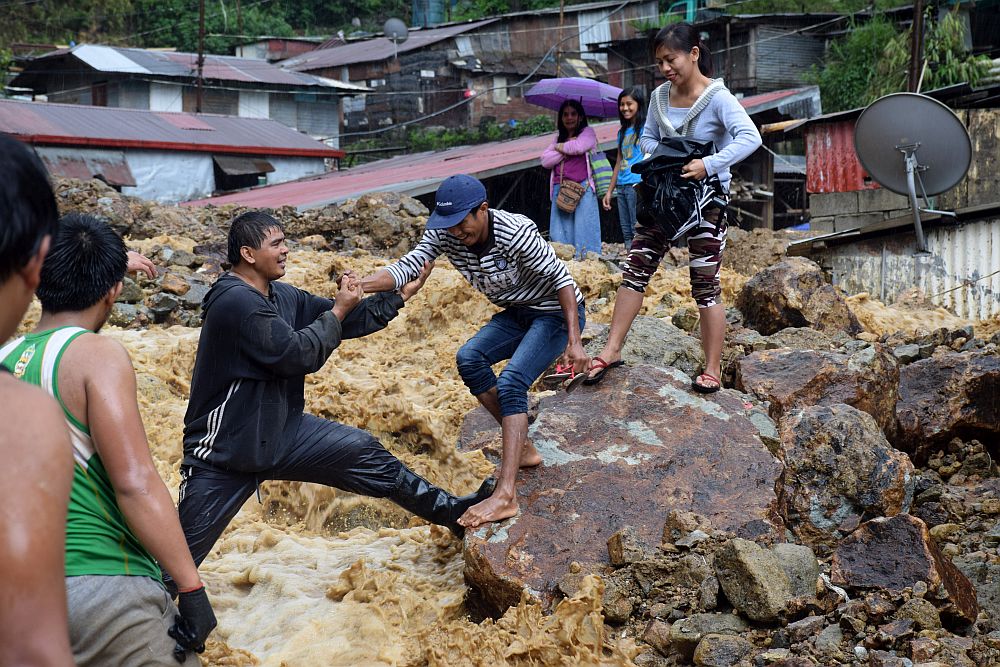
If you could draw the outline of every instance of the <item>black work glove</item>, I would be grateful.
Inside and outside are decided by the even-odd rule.
[[[217,624],[216,618],[213,611],[204,586],[192,591],[179,593],[178,602],[179,615],[175,616],[175,623],[168,631],[168,635],[177,642],[174,652],[175,659],[182,663],[184,659],[184,652],[188,650],[200,653],[205,650],[205,640]]]

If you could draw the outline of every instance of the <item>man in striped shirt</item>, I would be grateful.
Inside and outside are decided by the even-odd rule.
[[[444,253],[455,268],[478,290],[503,310],[457,351],[458,371],[469,389],[501,425],[503,445],[499,482],[491,497],[469,508],[458,521],[464,526],[473,527],[514,516],[519,511],[514,484],[518,468],[541,464],[541,455],[527,439],[527,389],[560,354],[576,374],[585,373],[590,364],[579,336],[585,323],[584,299],[571,275],[528,217],[489,208],[484,184],[469,175],[455,175],[444,181],[436,195],[436,206],[416,247],[395,263],[361,280],[365,292],[382,292],[397,289],[416,278],[424,267]],[[497,378],[490,366],[508,358],[509,362]]]

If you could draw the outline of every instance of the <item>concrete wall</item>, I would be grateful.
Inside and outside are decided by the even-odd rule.
[[[810,227],[811,231],[828,232],[841,231],[869,225],[887,219],[909,215],[911,210],[907,198],[882,188],[871,190],[862,190],[847,192],[823,193],[813,193],[809,195]]]

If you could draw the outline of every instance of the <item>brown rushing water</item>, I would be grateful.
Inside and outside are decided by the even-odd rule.
[[[204,657],[209,665],[268,665],[293,667],[313,665],[531,665],[630,664],[635,651],[630,641],[618,639],[601,623],[599,581],[589,582],[578,598],[565,601],[552,617],[542,617],[535,606],[523,604],[511,609],[502,619],[475,624],[465,619],[461,548],[446,531],[411,520],[390,503],[309,484],[270,482],[263,486],[263,504],[251,498],[201,567],[220,623]],[[425,287],[386,330],[359,340],[345,341],[321,370],[307,379],[307,411],[369,430],[414,470],[456,493],[469,493],[493,468],[479,453],[461,454],[454,449],[462,417],[477,404],[457,375],[454,360],[456,349],[497,310],[442,260]],[[177,327],[127,332],[109,327],[105,332],[121,341],[131,352],[137,372],[142,412],[157,468],[175,495],[179,479],[182,425],[199,330]],[[330,270],[368,273],[384,262],[363,253],[350,256],[300,249],[290,255],[287,281],[318,294],[333,295]],[[850,304],[867,330],[879,334],[898,329],[961,325],[962,321],[942,310],[898,311],[860,295]],[[687,267],[662,270],[652,280],[646,302],[649,309],[665,300],[690,305]],[[596,261],[569,263],[588,300],[612,295],[620,279]],[[723,299],[730,304],[748,277],[723,271]],[[587,317],[594,322],[610,321],[611,302]],[[166,239],[156,239],[135,245],[148,246]],[[37,317],[37,308],[29,314],[26,325]],[[174,247],[191,245],[171,238]]]

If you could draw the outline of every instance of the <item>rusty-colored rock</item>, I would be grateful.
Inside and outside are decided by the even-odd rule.
[[[611,564],[616,567],[644,560],[646,556],[646,551],[643,547],[641,539],[631,526],[626,526],[612,535],[607,542],[609,559]]]
[[[768,336],[787,327],[809,327],[829,331],[844,331],[855,335],[862,330],[857,318],[850,312],[844,299],[836,288],[826,283],[821,268],[815,262],[801,257],[790,257],[759,272],[747,282],[737,299],[737,307],[744,315],[744,324]]]
[[[161,290],[175,295],[182,296],[186,294],[191,289],[191,285],[182,277],[174,273],[167,273],[162,276],[160,287]]]
[[[770,416],[777,421],[790,412],[811,405],[828,405],[842,403],[853,406],[872,415],[882,430],[890,434],[895,425],[899,378],[898,364],[890,351],[878,344],[849,355],[832,351],[790,350],[786,349],[757,351],[739,361],[736,376],[736,388],[770,403]]]
[[[542,467],[519,471],[518,498],[521,513],[512,519],[470,531],[465,539],[466,579],[495,609],[502,610],[518,602],[525,588],[546,607],[551,605],[554,587],[573,561],[596,562],[610,568],[607,540],[625,525],[631,526],[644,547],[652,551],[660,546],[665,519],[673,508],[705,516],[716,529],[751,538],[774,539],[783,534],[775,489],[782,467],[762,443],[760,428],[773,433],[773,423],[757,408],[746,406],[743,396],[728,389],[706,397],[691,392],[689,377],[676,369],[634,366],[617,369],[595,388],[584,387],[571,394],[559,393],[542,399],[539,415],[528,432],[544,459]]]
[[[788,526],[804,543],[817,547],[832,547],[861,523],[862,517],[891,516],[907,510],[911,504],[914,482],[914,468],[907,455],[891,447],[871,416],[847,405],[808,407],[785,420],[781,429],[785,465],[783,507]]]
[[[962,625],[974,622],[979,612],[975,591],[971,583],[931,540],[927,527],[921,520],[909,515],[901,514],[894,517],[874,519],[863,524],[837,547],[831,566],[831,578],[834,584],[860,589],[884,589],[900,592],[918,582],[925,582],[929,588],[928,599],[932,594],[941,595],[943,615],[954,624]]]
[[[899,401],[897,405],[898,435],[894,444],[905,451],[914,453],[920,458],[945,445],[954,437],[996,439],[1000,434],[1000,355],[986,352],[961,353],[947,352],[904,366],[900,372]]]

